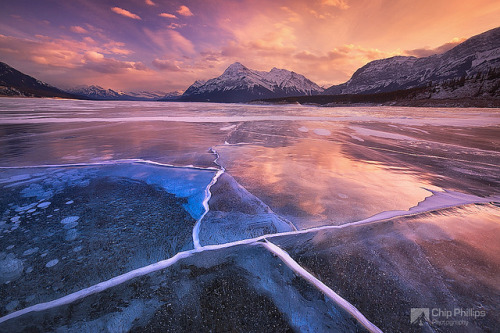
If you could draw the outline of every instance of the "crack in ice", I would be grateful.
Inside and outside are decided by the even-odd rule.
[[[315,277],[296,262],[288,253],[266,239],[265,242],[260,242],[259,244],[278,257],[292,270],[319,290],[352,316],[363,326],[370,332],[383,332],[371,322],[354,306],[331,289],[321,281]]]
[[[199,167],[192,165],[176,165],[158,162],[142,159],[120,159],[118,160],[114,160],[104,161],[89,163],[80,163],[58,164],[45,164],[41,165],[21,166],[0,166],[0,170],[5,169],[18,169],[41,168],[56,168],[75,167],[98,166],[106,166],[118,164],[134,163],[154,165],[159,166],[171,168],[179,168],[199,170],[216,171],[220,169],[212,167]]]
[[[224,249],[236,246],[254,244],[272,238],[290,235],[296,235],[331,229],[340,229],[348,227],[358,226],[378,222],[383,222],[396,217],[410,216],[440,209],[455,207],[470,204],[494,202],[500,202],[500,196],[495,196],[484,198],[453,192],[438,192],[432,195],[448,195],[450,199],[455,199],[455,203],[451,202],[445,205],[440,199],[441,205],[431,205],[423,201],[413,208],[421,206],[421,209],[410,209],[404,216],[404,211],[394,211],[381,213],[364,220],[359,221],[336,226],[325,226],[302,230],[286,232],[277,234],[270,234],[223,244],[209,245],[178,253],[172,257],[147,266],[136,269],[115,277],[111,279],[51,301],[34,305],[11,313],[3,317],[0,317],[0,323],[20,316],[30,312],[37,312],[46,310],[74,302],[85,297],[105,290],[123,283],[137,277],[143,276],[168,267],[183,259],[200,252]]]
[[[212,186],[216,183],[219,177],[225,172],[225,168],[217,162],[220,156],[215,149],[211,148],[210,147],[210,151],[217,157],[214,159],[214,163],[219,166],[220,169],[215,169],[218,170],[210,182],[205,189],[205,197],[202,203],[204,208],[204,212],[201,216],[197,221],[193,229],[193,242],[195,249],[201,248],[202,247],[199,240],[199,234],[201,222],[202,220],[209,211],[209,205],[208,203],[212,195],[210,190]]]

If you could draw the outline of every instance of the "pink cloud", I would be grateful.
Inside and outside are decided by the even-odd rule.
[[[181,5],[177,11],[180,15],[187,16],[192,16],[194,15],[188,7],[184,5]]]
[[[72,32],[82,34],[87,34],[88,32],[87,30],[80,26],[71,26],[70,29]]]
[[[109,64],[114,68],[133,68],[137,69],[141,67],[137,63],[126,61],[116,60],[107,56],[115,54],[122,55],[126,55],[132,52],[123,48],[124,44],[112,41],[102,45],[96,45],[97,43],[89,37],[79,41],[67,39],[53,39],[49,37],[41,35],[37,36],[38,40],[33,40],[23,39],[2,35],[0,35],[0,51],[8,61],[21,61],[34,62],[52,68],[65,68],[67,69],[80,68],[86,64],[96,63],[103,64],[104,61]]]
[[[155,59],[152,63],[155,67],[161,70],[163,70],[175,72],[178,72],[185,71],[179,67],[175,62],[169,60]]]
[[[83,40],[85,42],[91,44],[95,44],[96,42],[93,38],[86,36],[88,37],[84,37]]]
[[[182,51],[186,53],[191,53],[191,54],[195,52],[193,43],[178,32],[173,30],[169,30],[168,33],[169,36],[171,41],[175,46],[177,48]]]
[[[138,20],[141,20],[141,17],[127,10],[118,7],[115,7],[111,8],[111,10],[116,13],[123,16]]]
[[[177,17],[175,15],[167,13],[162,13],[158,15],[165,18],[168,18],[177,19]]]
[[[150,6],[156,6],[156,2],[155,4],[152,0],[145,0],[145,3]]]
[[[182,28],[182,27],[186,26],[186,24],[170,23],[168,26],[169,29],[175,29]]]
[[[153,44],[154,43],[163,54],[167,53],[172,54],[178,55],[182,53],[185,54],[195,54],[195,48],[192,42],[176,30],[168,29],[158,30],[154,31],[144,28],[143,30],[145,34],[150,40]]]

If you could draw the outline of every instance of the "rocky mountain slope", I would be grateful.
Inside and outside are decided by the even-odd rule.
[[[2,62],[0,62],[0,96],[38,97],[48,97],[71,98],[77,98],[77,96],[63,91],[59,89],[25,74]]]
[[[445,53],[420,58],[403,56],[398,56],[386,59],[376,60],[371,62],[357,70],[353,75],[350,80],[345,83],[333,86],[325,90],[325,94],[335,95],[340,94],[374,93],[393,91],[441,83],[447,80],[464,77],[471,77],[478,74],[487,74],[489,70],[500,67],[500,27],[470,38]]]

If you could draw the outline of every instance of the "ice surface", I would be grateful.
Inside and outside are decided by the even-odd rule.
[[[128,270],[172,256],[182,249],[192,248],[192,231],[195,219],[202,214],[205,188],[212,178],[214,170],[164,167],[143,162],[122,162],[124,163],[70,167],[23,168],[23,173],[32,175],[30,184],[10,185],[0,196],[0,204],[11,200],[13,208],[4,212],[4,217],[10,221],[0,226],[0,230],[9,232],[2,237],[20,245],[5,249],[14,253],[6,254],[1,276],[2,282],[11,281],[8,285],[0,291],[0,306],[4,307],[9,302],[16,300],[25,306],[25,298],[30,294],[37,293],[37,301],[46,300],[90,285]],[[51,192],[51,203],[41,210],[39,215],[27,213],[29,209],[47,201],[38,202],[36,197],[26,195],[25,186],[44,193]],[[10,173],[17,173],[17,169],[3,169],[2,176],[12,180]],[[29,278],[22,275],[23,267],[28,267],[35,275]],[[73,204],[67,205],[68,198],[72,198]]]
[[[351,126],[348,128],[355,130],[358,135],[367,136],[373,136],[397,140],[403,140],[414,141],[415,139],[411,137],[404,135],[397,134],[384,132],[365,128],[355,126]]]
[[[306,127],[304,126],[302,126],[298,128],[299,131],[305,133],[306,133],[310,130]]]
[[[270,208],[240,185],[229,174],[223,174],[215,185],[211,188],[212,196],[209,202],[210,210],[201,223],[199,235],[200,243],[204,245],[226,243],[249,238],[253,238],[262,235],[295,230],[293,224],[275,214]]]
[[[354,228],[326,229],[296,237],[288,236],[274,237],[272,242],[283,248],[300,264],[316,276],[321,276],[323,282],[353,304],[369,319],[384,331],[409,331],[413,329],[408,319],[410,308],[430,306],[443,309],[466,308],[480,308],[487,314],[484,318],[468,321],[467,330],[489,331],[500,324],[496,314],[500,292],[496,278],[499,272],[500,262],[498,236],[500,232],[500,212],[497,206],[481,204],[440,210],[411,217],[397,218],[373,224],[358,225]],[[435,331],[441,326],[429,323]],[[376,299],[377,306],[373,306],[371,299]]]
[[[494,314],[498,309],[498,254],[499,222],[500,109],[366,108],[323,108],[294,105],[278,106],[183,103],[143,103],[10,99],[0,100],[0,210],[0,280],[0,331],[38,330],[43,331],[209,331],[363,331],[362,317],[385,331],[411,331],[409,309],[413,307],[479,307],[487,312],[486,318],[469,321],[471,329],[491,331],[500,324]],[[351,303],[361,315],[348,310]],[[60,223],[69,216],[80,219]],[[193,236],[201,245],[194,250]],[[59,260],[53,267],[44,265]]]
[[[86,327],[95,328],[107,326],[110,322],[121,323],[123,327],[137,331],[224,331],[231,330],[254,331],[341,331],[367,331],[348,312],[324,296],[322,292],[300,279],[278,258],[261,246],[241,245],[216,249],[195,250],[188,254],[165,261],[106,282],[85,291],[86,295],[79,293],[57,301],[59,305],[46,303],[32,309],[22,317],[15,317],[2,323],[2,327],[12,332],[21,331],[28,326],[41,328],[49,322],[52,330],[82,329]],[[54,317],[62,318],[54,323]]]
[[[313,131],[315,134],[323,136],[327,136],[331,135],[331,131],[327,129],[323,129],[319,128],[320,129],[314,129]]]

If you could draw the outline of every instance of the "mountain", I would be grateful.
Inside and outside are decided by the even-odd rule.
[[[287,70],[274,68],[270,72],[252,70],[237,62],[228,67],[221,76],[205,81],[197,81],[187,89],[179,100],[186,101],[236,102],[246,102],[257,99],[291,96],[313,95],[322,93],[323,89],[313,82],[301,75]]]
[[[99,86],[95,85],[88,86],[81,86],[66,90],[70,93],[80,95],[90,99],[97,100],[133,100],[134,98],[126,94],[121,92],[117,92],[111,89],[105,89]]]
[[[173,92],[163,93],[163,96],[157,100],[166,101],[173,101],[177,100],[182,96],[183,92],[181,91],[171,91]]]
[[[393,91],[429,85],[463,77],[471,77],[478,74],[486,74],[489,70],[500,67],[500,28],[496,28],[484,33],[474,36],[444,53],[420,58],[408,56],[398,56],[386,59],[372,61],[356,71],[348,82],[339,85],[335,85],[325,90],[324,94],[335,95],[342,94],[373,93]]]
[[[79,98],[76,95],[70,94],[48,84],[38,80],[17,70],[10,66],[0,61],[0,96],[12,96],[35,97],[48,97],[71,98]]]
[[[81,86],[68,90],[69,92],[80,95],[93,100],[117,100],[140,101],[174,100],[179,98],[183,93],[178,91],[171,92],[155,91],[121,92],[110,89],[106,89],[96,85],[91,85],[89,86]]]
[[[176,100],[181,96],[183,92],[181,91],[163,92],[165,91],[142,91],[138,92],[129,92],[123,93],[132,99],[136,100],[147,101],[170,100]]]

